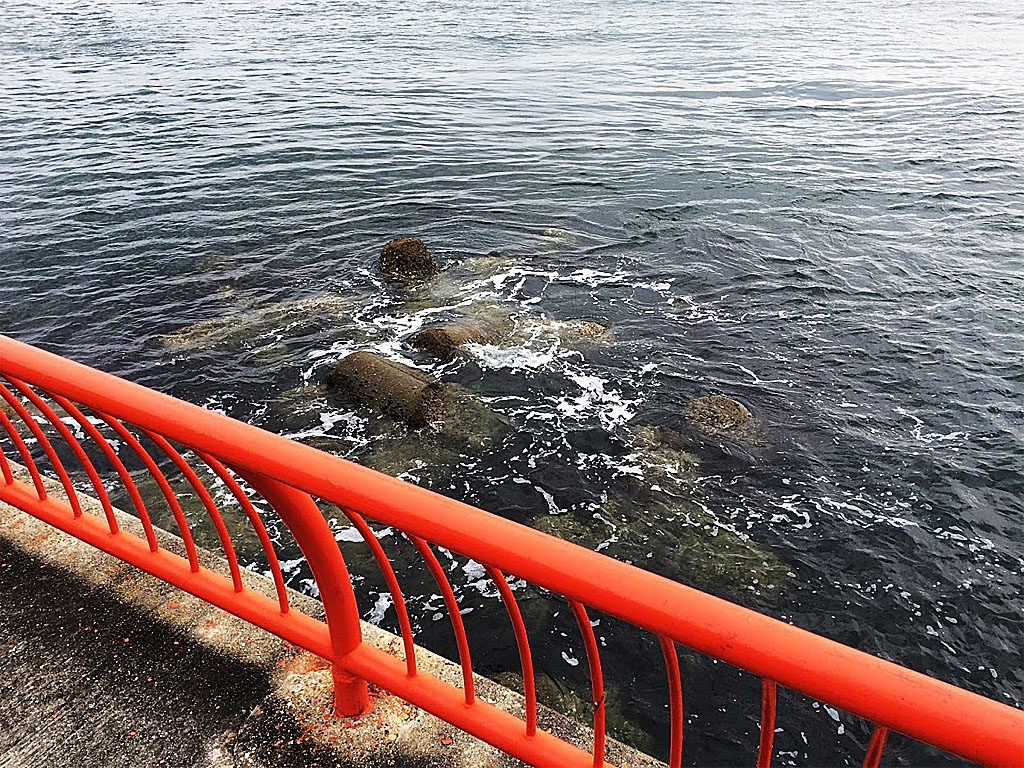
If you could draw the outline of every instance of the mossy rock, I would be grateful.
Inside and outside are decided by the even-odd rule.
[[[492,442],[508,425],[507,419],[487,406],[477,394],[466,388],[455,384],[445,385],[442,413],[431,428],[449,445],[471,450],[479,450]]]
[[[414,428],[423,427],[444,415],[445,407],[443,396],[444,385],[426,373],[371,352],[359,351],[350,354],[337,363],[328,376],[327,383],[332,390],[343,393],[357,403],[374,408]]]
[[[613,335],[608,327],[595,321],[583,319],[559,320],[546,317],[525,316],[518,318],[513,339],[519,343],[529,343],[539,339],[545,341],[556,341],[563,344],[604,344],[613,341]]]
[[[381,251],[379,262],[380,271],[387,276],[400,279],[423,279],[435,276],[441,272],[440,267],[436,259],[430,252],[425,243],[420,238],[398,238],[390,241],[384,245]]]
[[[634,432],[637,439],[637,447],[643,460],[645,477],[649,482],[674,488],[681,485],[690,486],[697,480],[700,461],[688,440],[677,431],[662,425],[656,426],[647,425],[637,427]]]
[[[553,245],[568,245],[577,243],[579,238],[577,234],[567,229],[555,227],[550,227],[542,230],[541,237],[549,243]]]
[[[489,343],[494,340],[495,335],[482,326],[468,323],[452,323],[443,325],[433,326],[422,329],[411,336],[408,341],[416,349],[440,360],[450,360],[462,351],[467,344],[482,344]]]
[[[535,695],[538,703],[589,728],[593,725],[594,704],[587,696],[588,688],[577,691],[542,670],[534,668]],[[652,738],[629,719],[626,713],[631,709],[619,689],[606,681],[604,685],[605,693],[605,715],[610,734],[615,738],[641,751],[650,751]],[[489,675],[492,680],[520,694],[524,694],[524,685],[521,673],[509,671]]]
[[[630,549],[651,551],[664,562],[671,562],[681,581],[704,589],[755,592],[771,598],[777,595],[789,580],[789,566],[767,547],[723,525],[704,507],[687,499],[658,494],[639,501],[630,501],[620,497],[612,497],[603,507],[601,513],[605,518],[621,521],[616,532],[621,546]],[[645,515],[654,515],[659,522],[661,530],[653,530],[645,524]]]
[[[698,504],[683,499],[651,495],[638,500],[612,497],[603,505],[593,521],[583,521],[571,514],[547,515],[534,519],[531,526],[541,531],[595,551],[613,533],[601,520],[615,520],[614,546],[609,552],[613,557],[633,559],[650,552],[683,582],[703,589],[724,590],[732,594],[751,591],[773,598],[788,581],[789,567],[767,548],[726,528]]]
[[[448,481],[459,464],[459,452],[429,433],[420,431],[402,436],[383,437],[374,441],[370,453],[360,458],[360,463],[382,473],[410,480],[425,487],[436,487]]]
[[[562,341],[569,343],[580,341],[608,340],[611,334],[607,327],[594,321],[582,319],[573,319],[559,323],[558,333]]]
[[[275,419],[277,429],[300,430],[312,423],[319,421],[319,417],[328,407],[327,397],[328,391],[327,384],[320,382],[304,383],[282,392],[272,399],[267,405],[268,411]]]
[[[748,430],[754,422],[754,417],[747,407],[740,402],[724,395],[715,394],[697,398],[686,405],[685,414],[687,422],[695,429],[709,435],[734,434]]]
[[[225,314],[185,326],[161,336],[160,340],[167,346],[174,349],[207,348],[222,344],[245,346],[254,346],[261,337],[268,341],[268,355],[277,355],[272,359],[279,359],[281,353],[287,355],[289,351],[279,340],[277,331],[292,324],[345,316],[353,310],[353,301],[347,297],[336,295],[325,295],[260,305],[258,300],[230,289],[222,292],[223,298],[233,305]]]

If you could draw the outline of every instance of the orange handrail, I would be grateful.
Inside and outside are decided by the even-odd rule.
[[[926,676],[721,599],[388,476],[0,335],[0,376],[12,384],[34,387],[38,393],[60,398],[211,457],[242,478],[268,502],[294,536],[312,568],[327,614],[327,626],[251,591],[237,592],[228,578],[200,569],[164,549],[153,552],[145,539],[107,528],[102,519],[86,514],[77,517],[65,502],[39,495],[38,486],[11,477],[4,457],[0,498],[186,590],[334,662],[338,712],[351,715],[364,708],[366,679],[534,765],[585,766],[604,762],[600,737],[592,756],[473,696],[471,677],[460,690],[362,642],[351,583],[337,545],[313,498],[405,532],[431,567],[429,543],[477,560],[493,574],[510,574],[568,598],[586,639],[585,605],[656,634],[662,646],[672,690],[672,763],[678,766],[683,732],[677,670],[671,670],[675,642],[735,665],[764,679],[763,717],[766,724],[775,722],[775,685],[784,686],[857,715],[877,725],[866,760],[876,765],[888,731],[898,732],[982,764],[1024,767],[1024,712]],[[600,665],[596,645],[587,644],[595,691],[595,728],[601,736]],[[12,437],[23,461],[27,453],[11,420],[0,411],[0,426]],[[468,671],[469,655],[461,622],[453,621],[453,628]],[[760,765],[769,763],[772,743],[769,724],[761,741]],[[525,632],[513,618],[518,642],[526,640]]]

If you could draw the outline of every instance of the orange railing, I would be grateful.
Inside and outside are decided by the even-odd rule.
[[[531,764],[545,766],[604,765],[604,697],[600,656],[587,609],[603,612],[656,635],[664,654],[671,706],[670,766],[681,764],[683,705],[676,643],[727,662],[762,678],[761,738],[757,765],[766,767],[771,760],[777,686],[787,687],[875,723],[863,765],[878,766],[888,732],[893,730],[982,764],[1024,767],[1024,712],[994,701],[459,502],[0,335],[0,402],[13,416],[0,411],[0,437],[7,436],[31,477],[22,481],[0,450],[0,499],[154,575],[333,662],[336,713],[355,716],[367,708],[367,680]],[[589,754],[537,727],[534,677],[527,632],[506,576],[515,576],[566,598],[580,630],[588,658],[594,706],[594,748]],[[474,694],[470,653],[456,598],[431,546],[438,546],[483,563],[507,610],[519,648],[526,700],[525,720],[483,701]],[[442,594],[456,638],[464,681],[461,689],[417,669],[411,628],[398,580],[367,518],[404,532],[422,558]],[[404,644],[404,661],[363,643],[355,597],[344,559],[318,503],[336,506],[362,535],[391,592]],[[201,461],[236,500],[258,537],[277,587],[277,601],[244,587],[230,533],[212,496],[192,466]],[[270,508],[290,531],[312,571],[324,605],[326,624],[289,606],[280,567],[256,505]],[[200,566],[186,516],[160,465],[179,471],[208,513],[229,565],[229,578]],[[159,547],[145,502],[124,462],[130,454],[154,479],[184,541],[184,557]],[[119,529],[109,495],[89,453],[109,464],[124,486],[145,531],[141,537]],[[105,514],[85,512],[60,456],[76,458]],[[36,461],[45,458],[63,486],[67,500],[49,495]]]

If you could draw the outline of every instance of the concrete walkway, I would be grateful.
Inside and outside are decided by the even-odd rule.
[[[523,764],[414,707],[380,691],[373,691],[374,710],[357,720],[330,717],[331,679],[327,663],[168,585],[0,502],[0,768],[125,768],[167,766],[174,768],[292,768],[401,766],[411,768],[447,766],[509,768]],[[544,709],[539,724],[588,749],[591,733],[584,725]],[[478,695],[521,716],[522,696],[485,678],[477,678]],[[418,648],[419,668],[457,684],[461,678],[458,665]],[[656,768],[663,764],[614,742],[609,745],[608,759],[624,768]],[[400,655],[401,639],[364,623],[366,640]],[[321,616],[320,602],[292,591],[291,604],[304,612]],[[273,595],[273,584],[257,574],[245,573],[246,586]],[[226,563],[209,552],[201,553],[202,565],[226,572]],[[161,531],[161,546],[181,552],[179,538]],[[122,527],[138,532],[138,520],[120,512]]]

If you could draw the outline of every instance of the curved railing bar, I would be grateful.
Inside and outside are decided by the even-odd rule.
[[[81,517],[82,509],[75,489],[68,474],[51,443],[42,429],[31,416],[27,410],[5,385],[0,384],[0,396],[12,406],[21,420],[25,423],[43,450],[55,471],[62,486],[67,494],[68,502],[73,511],[74,517]]]
[[[228,563],[229,570],[235,591],[240,593],[244,588],[235,551],[229,534],[217,507],[205,486],[190,465],[172,445],[162,436],[150,430],[139,427],[140,431],[148,437],[173,463],[197,493],[213,524]]]
[[[881,725],[875,724],[865,757],[863,764],[863,768],[878,768],[889,732],[889,729]]]
[[[584,643],[590,672],[592,691],[592,700],[594,708],[593,723],[594,740],[593,749],[594,767],[599,768],[604,765],[605,727],[605,696],[599,652],[594,633],[585,608],[581,602],[568,598],[568,602],[576,621]]]
[[[473,704],[475,697],[470,654],[467,638],[456,598],[446,574],[427,542],[419,537],[406,533],[430,572],[441,593],[447,608],[456,640],[463,676],[465,699],[467,705]]]
[[[243,510],[247,518],[254,529],[268,562],[272,575],[282,614],[287,613],[289,609],[287,591],[276,553],[262,520],[251,501],[231,474],[216,458],[204,452],[196,451],[197,455],[210,467],[225,484]]]
[[[528,737],[535,736],[537,728],[537,709],[534,668],[525,625],[513,593],[501,571],[491,566],[485,566],[485,570],[497,589],[511,621],[517,644],[521,665],[526,703],[526,733]]]
[[[146,426],[181,444],[199,446],[228,464],[268,500],[267,494],[249,478],[279,478],[302,493],[353,507],[376,521],[433,541],[436,545],[499,566],[537,586],[585,603],[590,607],[813,698],[965,758],[988,764],[1024,767],[1020,746],[1024,739],[1024,713],[1015,708],[636,567],[298,443],[9,338],[0,334],[0,371],[114,415],[130,423]],[[458,721],[461,727],[494,743],[514,746],[512,753],[534,754],[533,742],[520,733],[510,737],[499,719],[470,723],[461,695],[445,696],[442,689],[410,681],[398,659],[394,667],[358,643],[357,621],[351,622],[354,645],[343,644],[335,654],[353,673],[383,681],[396,693]],[[327,527],[298,542],[301,549],[339,549]],[[4,495],[26,505],[27,489],[4,487]],[[352,588],[340,578],[328,587]],[[58,508],[58,504],[40,500],[39,507]],[[312,509],[302,520],[312,524]]]
[[[188,524],[176,495],[170,486],[166,478],[152,457],[135,436],[116,418],[94,409],[95,414],[108,425],[132,450],[140,459],[157,484],[169,507],[184,545],[191,571],[195,573],[199,571],[198,557]]]
[[[4,412],[0,409],[0,424],[4,428],[19,454],[30,475],[39,500],[41,501],[47,499],[47,493],[40,474],[31,454],[16,428]]]
[[[367,682],[350,672],[351,659],[364,646],[358,606],[347,565],[330,528],[321,511],[310,495],[276,479],[257,473],[238,472],[242,479],[264,499],[282,520],[308,563],[319,591],[329,633],[334,689],[335,714],[349,716],[364,714],[370,706]]]
[[[768,679],[762,679],[762,711],[760,725],[760,737],[757,764],[757,768],[769,768],[772,756],[776,709],[776,683]]]
[[[406,604],[394,571],[378,539],[363,517],[357,513],[344,507],[338,507],[358,531],[370,550],[386,582],[394,604],[399,623],[401,637],[403,642],[408,677],[414,677],[417,671],[415,646]]]
[[[0,447],[0,475],[2,475],[5,484],[9,485],[14,483],[13,475],[9,463],[3,450]]]
[[[39,410],[47,421],[54,427],[71,450],[88,477],[103,510],[110,532],[115,535],[118,531],[118,525],[109,496],[92,462],[75,436],[41,397],[23,382],[13,377],[6,377],[7,381],[11,384]]]
[[[683,730],[683,707],[681,681],[679,662],[674,642],[670,639],[660,635],[658,638],[665,664],[669,687],[671,728],[669,768],[680,768],[682,756]]]
[[[143,527],[147,542],[151,552],[155,552],[159,549],[154,530],[144,503],[138,490],[129,472],[113,448],[102,434],[82,412],[76,405],[66,398],[50,393],[50,395],[58,405],[71,415],[102,452],[115,471],[118,475],[130,498]]]

